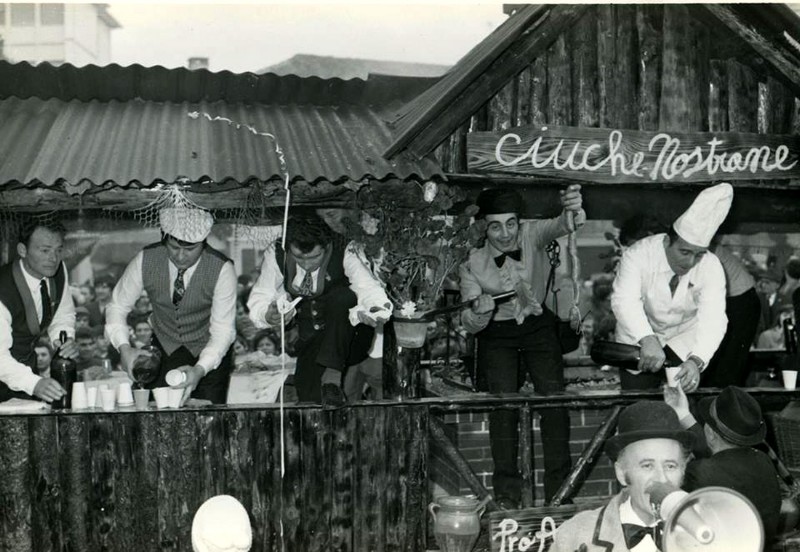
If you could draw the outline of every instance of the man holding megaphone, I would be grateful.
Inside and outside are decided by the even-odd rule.
[[[581,512],[557,529],[551,552],[606,552],[611,551],[656,552],[661,550],[662,527],[651,504],[650,489],[656,483],[662,483],[677,489],[682,484],[688,456],[695,443],[695,434],[682,428],[678,417],[670,407],[659,401],[640,401],[625,408],[619,417],[618,434],[606,442],[606,453],[613,460],[617,479],[624,488],[603,507],[593,510]]]

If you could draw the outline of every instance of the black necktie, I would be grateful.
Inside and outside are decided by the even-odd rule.
[[[676,274],[674,274],[671,279],[669,283],[669,287],[671,292],[671,295],[674,296],[676,290],[679,284],[680,278],[681,277]]]
[[[40,282],[40,289],[42,305],[42,317],[40,323],[41,326],[45,326],[50,320],[52,313],[52,306],[48,289],[47,280],[43,278]]]
[[[307,297],[313,295],[313,286],[312,273],[311,271],[307,271],[300,285],[298,293],[299,295]]]
[[[178,306],[183,298],[185,293],[185,286],[183,278],[186,269],[179,269],[174,283],[174,288],[172,300],[174,305]]]
[[[507,257],[509,257],[514,260],[519,261],[521,260],[521,250],[517,249],[512,251],[503,253],[493,258],[498,268],[503,266]]]
[[[662,520],[654,526],[650,527],[633,524],[622,523],[623,532],[628,550],[638,545],[645,536],[650,535],[655,542],[657,548],[661,551],[661,544],[664,524]]]

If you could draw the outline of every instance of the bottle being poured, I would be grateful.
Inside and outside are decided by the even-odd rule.
[[[63,387],[66,392],[60,399],[55,400],[51,403],[52,407],[58,409],[71,408],[72,385],[77,381],[77,364],[74,360],[63,355],[62,350],[67,341],[67,334],[65,330],[60,333],[60,340],[61,344],[55,354],[51,362],[50,377],[55,380]]]

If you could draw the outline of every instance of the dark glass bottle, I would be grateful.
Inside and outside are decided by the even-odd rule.
[[[782,321],[785,347],[787,353],[794,354],[798,352],[798,343],[796,330],[794,321],[791,318],[787,318]]]
[[[77,381],[77,364],[73,359],[69,359],[62,356],[59,348],[51,363],[50,377],[57,381],[66,390],[66,394],[62,398],[51,403],[53,408],[71,408],[71,396],[73,384]],[[62,331],[60,335],[60,339],[63,346],[67,339],[66,331]]]

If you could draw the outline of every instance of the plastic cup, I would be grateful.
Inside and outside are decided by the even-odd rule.
[[[149,389],[134,389],[133,393],[136,409],[141,410],[146,410],[148,407],[150,391]]]
[[[797,376],[798,372],[793,370],[785,370],[781,372],[783,377],[784,388],[788,390],[793,390],[796,388]]]
[[[79,410],[88,408],[87,390],[84,382],[75,382],[72,387],[72,397],[71,408],[74,410]]]
[[[103,410],[108,412],[115,410],[116,400],[116,390],[112,388],[111,389],[105,386],[100,389],[101,401],[101,405]]]
[[[90,387],[86,389],[87,403],[87,408],[95,408],[97,403],[97,399],[98,387]]]
[[[133,398],[131,383],[127,381],[124,381],[119,384],[117,391],[118,391],[118,404],[121,406],[130,406],[134,405],[134,396]]]
[[[180,408],[182,398],[184,393],[184,389],[182,388],[174,389],[176,388],[169,388],[169,407],[174,409]]]
[[[180,385],[186,381],[187,377],[186,372],[176,369],[168,371],[165,377],[165,380],[168,385],[172,387]]]
[[[158,409],[164,409],[169,407],[169,387],[160,387],[152,390],[153,394],[155,398]]]
[[[677,387],[678,383],[676,377],[680,370],[680,367],[666,367],[665,369],[667,381],[669,387]]]

